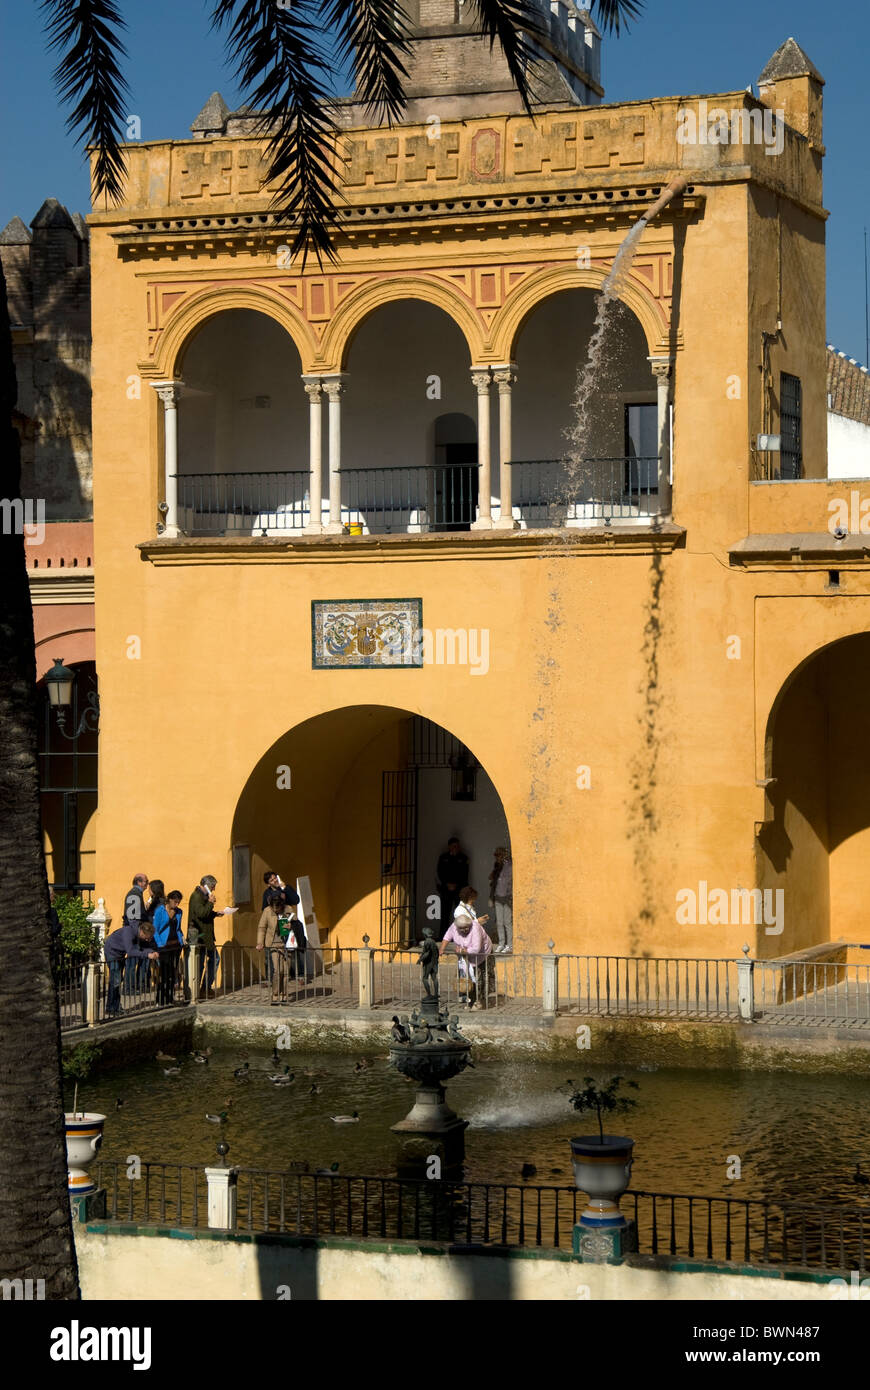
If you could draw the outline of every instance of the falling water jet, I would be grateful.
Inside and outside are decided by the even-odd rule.
[[[676,195],[685,191],[688,181],[680,175],[672,180],[657,199],[630,229],[621,245],[598,294],[595,320],[587,351],[586,360],[579,373],[573,402],[574,420],[566,434],[571,446],[567,458],[569,492],[574,493],[574,485],[582,480],[582,471],[589,458],[590,429],[589,410],[593,390],[600,368],[609,330],[615,320],[610,307],[618,299],[629,273],[639,240],[646,226]]]

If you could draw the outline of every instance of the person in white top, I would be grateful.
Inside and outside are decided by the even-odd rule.
[[[488,913],[482,916],[478,915],[475,905],[478,895],[475,889],[469,886],[462,889],[459,896],[459,901],[454,911],[453,920],[457,921],[460,916],[467,916],[476,921],[483,927],[489,919]]]

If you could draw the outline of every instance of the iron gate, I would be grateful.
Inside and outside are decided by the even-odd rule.
[[[380,904],[380,945],[396,949],[416,939],[416,860],[417,838],[417,769],[410,771],[382,772],[381,881]]]

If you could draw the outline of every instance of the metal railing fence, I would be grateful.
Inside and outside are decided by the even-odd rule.
[[[870,965],[830,961],[754,961],[753,965],[755,1013],[766,1020],[833,1026],[861,1023],[870,1024]]]
[[[661,510],[658,491],[658,457],[609,456],[585,458],[574,463],[564,458],[553,460],[518,460],[509,462],[512,473],[512,506],[530,526],[586,524],[614,519],[628,519],[658,515]]]
[[[738,1018],[737,961],[717,958],[642,958],[611,956],[563,956],[559,957],[559,1005],[562,1009],[579,1013],[649,1017],[677,1017],[726,1020]]]
[[[573,1229],[587,1198],[574,1186],[438,1181],[312,1172],[304,1161],[286,1171],[235,1168],[236,1231],[318,1237],[441,1242],[456,1247],[490,1246],[571,1249]],[[867,1270],[870,1207],[827,1204],[816,1205],[701,1195],[629,1191],[622,1197],[623,1211],[637,1222],[638,1254],[824,1271]],[[101,1160],[96,1165],[97,1184],[106,1189],[108,1220],[145,1225],[155,1222],[199,1229],[208,1225],[207,1187],[203,1169],[194,1165],[144,1162],[131,1170],[128,1162]]]

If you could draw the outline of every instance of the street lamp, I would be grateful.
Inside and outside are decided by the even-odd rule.
[[[74,733],[69,733],[66,728],[67,712],[72,702],[73,689],[75,682],[75,672],[64,666],[61,658],[55,658],[53,669],[45,676],[45,683],[48,691],[50,707],[56,710],[58,730],[70,741],[75,741],[86,729],[98,734],[99,708],[99,700],[96,690],[90,691],[87,697],[87,706],[83,712],[77,728]]]

